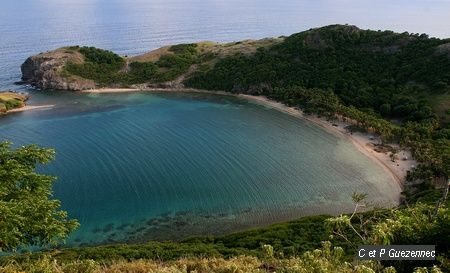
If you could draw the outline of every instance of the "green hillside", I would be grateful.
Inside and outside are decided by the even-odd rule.
[[[276,95],[273,90],[278,87],[298,86],[308,88],[331,89],[345,105],[352,105],[358,108],[375,111],[386,117],[420,121],[434,117],[428,102],[432,96],[448,93],[450,84],[450,39],[442,40],[422,35],[384,31],[361,30],[353,26],[334,25],[303,32],[287,37],[283,42],[266,49],[260,49],[253,55],[238,54],[220,60],[212,69],[197,73],[187,81],[187,85],[198,88],[258,94]]]

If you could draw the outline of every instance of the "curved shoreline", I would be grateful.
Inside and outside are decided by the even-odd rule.
[[[409,160],[397,160],[396,162],[392,162],[388,154],[375,152],[371,147],[375,144],[377,139],[375,135],[368,133],[364,133],[356,132],[351,134],[344,128],[350,124],[335,120],[331,121],[311,115],[305,115],[302,110],[292,107],[287,106],[279,102],[274,101],[264,96],[238,95],[239,96],[258,103],[297,117],[303,118],[311,122],[332,133],[343,137],[348,140],[361,152],[383,168],[401,188],[407,173],[410,169],[412,165],[416,165],[416,161],[411,159],[411,154],[407,151],[401,150],[399,153],[409,158]]]
[[[396,162],[392,162],[388,154],[374,151],[373,145],[377,143],[377,138],[374,134],[356,132],[351,134],[344,128],[350,124],[344,122],[335,120],[331,121],[312,115],[305,115],[301,109],[288,106],[280,102],[275,101],[263,96],[256,96],[244,94],[235,94],[223,91],[215,91],[187,88],[176,88],[172,89],[164,88],[148,88],[144,89],[130,88],[104,88],[79,91],[82,93],[92,93],[96,94],[109,93],[148,92],[172,92],[201,93],[230,96],[241,98],[254,103],[277,110],[298,118],[303,118],[324,129],[332,133],[345,138],[349,141],[362,153],[381,167],[390,175],[397,185],[400,198],[403,185],[407,172],[418,164],[411,156],[410,152],[405,150],[400,150],[398,155],[407,158],[407,160],[396,160]],[[27,105],[27,106],[9,111],[10,113],[52,108],[55,105]],[[397,148],[399,145],[391,145]]]
[[[320,118],[316,116],[305,115],[303,111],[299,109],[285,105],[283,103],[272,100],[264,96],[256,96],[244,94],[235,94],[223,91],[215,91],[187,88],[176,88],[172,89],[162,88],[149,88],[145,89],[129,88],[106,88],[102,89],[83,90],[82,93],[115,93],[138,92],[188,92],[212,94],[232,96],[245,99],[252,102],[268,107],[272,108],[296,117],[303,118],[330,132],[343,137],[350,141],[357,149],[385,170],[397,184],[400,197],[404,181],[408,171],[418,164],[412,157],[409,151],[403,150],[399,150],[398,155],[408,159],[406,160],[397,159],[395,163],[390,159],[389,154],[385,153],[374,152],[373,145],[377,143],[378,138],[374,134],[356,132],[351,134],[344,128],[351,124],[340,121],[336,121],[330,122],[324,118]],[[399,148],[396,144],[391,145]]]

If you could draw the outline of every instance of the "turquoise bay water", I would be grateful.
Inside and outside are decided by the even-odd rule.
[[[387,205],[394,201],[399,188],[383,170],[358,151],[346,140],[326,132],[307,121],[231,97],[191,94],[144,94],[87,95],[59,92],[37,92],[13,84],[21,78],[20,66],[27,57],[54,48],[70,45],[84,45],[101,47],[125,55],[137,55],[165,45],[209,40],[224,42],[280,36],[330,24],[353,24],[364,28],[425,33],[442,38],[450,36],[449,27],[450,0],[419,0],[378,1],[356,0],[341,1],[275,0],[63,0],[1,0],[0,7],[0,90],[8,89],[31,92],[31,104],[57,104],[53,110],[27,112],[0,117],[0,140],[11,139],[16,145],[36,143],[57,149],[57,161],[39,170],[59,177],[55,187],[55,197],[60,198],[72,217],[79,219],[82,225],[69,241],[73,245],[112,242],[140,241],[148,239],[176,239],[191,235],[221,233],[317,213],[339,213],[351,207],[350,196],[353,191],[367,191],[373,201]]]
[[[0,139],[11,139],[18,145],[33,143],[56,148],[57,158],[51,165],[40,168],[40,171],[60,177],[55,185],[55,197],[62,200],[63,208],[80,221],[82,227],[68,240],[71,245],[137,241],[152,239],[177,239],[200,234],[217,234],[294,218],[306,215],[324,213],[340,213],[351,208],[350,195],[355,191],[368,193],[372,201],[386,205],[395,203],[399,189],[391,177],[343,138],[329,133],[307,121],[233,97],[201,94],[163,93],[140,93],[91,95],[62,92],[35,95],[36,103],[57,105],[54,109],[13,114],[0,118]]]

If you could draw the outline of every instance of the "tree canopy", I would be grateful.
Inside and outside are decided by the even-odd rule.
[[[52,176],[36,173],[36,165],[45,164],[53,160],[55,153],[52,149],[41,148],[36,145],[23,146],[12,150],[10,142],[0,142],[0,251],[13,251],[20,247],[33,246],[44,246],[50,244],[56,244],[67,237],[70,232],[77,228],[78,224],[77,220],[69,220],[66,212],[60,209],[60,201],[52,199],[52,186],[56,178]]]

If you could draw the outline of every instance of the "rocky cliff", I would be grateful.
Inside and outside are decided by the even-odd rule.
[[[31,84],[36,87],[43,89],[75,90],[91,89],[96,87],[95,82],[94,81],[71,75],[68,75],[64,70],[64,66],[68,63],[82,63],[84,56],[77,51],[69,48],[61,48],[56,50],[43,53],[30,57],[21,65],[22,77],[22,82]]]

